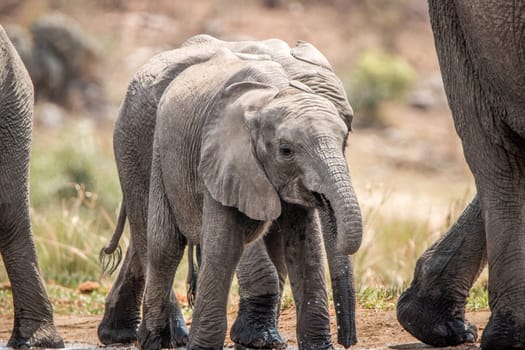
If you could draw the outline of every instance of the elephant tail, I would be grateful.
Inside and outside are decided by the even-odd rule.
[[[101,249],[99,256],[99,261],[101,265],[103,275],[104,274],[111,275],[117,268],[120,263],[122,259],[122,249],[119,244],[119,241],[123,233],[126,220],[126,212],[124,203],[122,203],[120,211],[118,218],[117,225],[109,243],[105,247]]]
[[[188,273],[186,282],[187,284],[187,297],[189,306],[192,307],[194,306],[197,288],[197,282],[198,272],[201,262],[201,256],[200,245],[196,245],[189,243],[187,252],[188,256]],[[195,263],[194,254],[196,255],[196,261]]]

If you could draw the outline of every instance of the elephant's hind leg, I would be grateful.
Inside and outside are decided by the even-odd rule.
[[[411,285],[401,296],[397,305],[397,316],[400,323],[407,331],[420,340],[428,344],[436,346],[449,346],[467,342],[474,342],[477,337],[477,328],[465,320],[465,307],[470,288],[486,263],[486,246],[485,231],[479,202],[477,196],[464,211],[458,220],[450,229],[445,236],[432,245],[418,260]]]
[[[250,348],[277,349],[286,348],[286,343],[278,332],[278,309],[280,305],[280,298],[279,277],[274,265],[269,257],[263,240],[260,239],[246,246],[237,269],[237,277],[239,282],[240,296],[240,304],[237,318],[230,331],[230,337],[237,345],[238,350],[243,347]]]
[[[106,345],[120,343],[129,343],[135,341],[137,338],[136,330],[140,321],[140,309],[144,286],[144,274],[140,259],[135,247],[136,243],[132,241],[127,252],[124,263],[114,284],[109,294],[106,299],[104,316],[98,327],[98,337],[101,342]]]
[[[0,203],[0,250],[6,269],[11,284],[14,304],[14,328],[7,344],[8,347],[19,348],[35,347],[50,348],[59,348],[64,347],[64,343],[58,334],[53,323],[52,305],[49,301],[39,269],[35,248],[32,237],[28,209],[23,210],[8,203],[4,204]]]
[[[141,181],[135,180],[135,191],[131,191],[132,185],[126,182],[123,183],[124,201],[128,217],[131,238],[124,262],[114,283],[106,299],[104,316],[98,327],[98,337],[101,342],[106,345],[120,343],[129,343],[137,340],[137,330],[140,320],[140,313],[145,281],[146,259],[146,245],[147,199],[147,189],[140,186]]]

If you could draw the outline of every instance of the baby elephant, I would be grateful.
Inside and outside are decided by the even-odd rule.
[[[6,346],[15,348],[32,347],[52,348],[64,347],[63,341],[57,333],[53,323],[52,307],[47,295],[39,269],[30,224],[28,183],[33,103],[33,88],[28,73],[1,25],[0,27],[0,250],[12,288],[14,304],[14,329]]]
[[[120,109],[114,132],[114,149],[123,195],[123,200],[117,226],[110,243],[103,250],[102,258],[115,252],[127,218],[130,227],[131,237],[124,263],[106,301],[104,316],[98,328],[99,339],[103,344],[126,343],[136,341],[147,267],[147,241],[146,232],[154,135],[157,113],[162,95],[170,83],[188,68],[209,61],[221,48],[231,50],[239,59],[252,62],[259,72],[269,61],[274,69],[279,64],[295,86],[313,92],[333,104],[338,113],[331,116],[341,121],[350,129],[353,113],[342,84],[323,54],[308,42],[298,42],[293,48],[279,38],[260,41],[223,41],[208,35],[198,35],[189,39],[179,48],[161,53],[153,57],[134,74]],[[287,265],[296,259],[288,248],[285,253],[283,240],[288,229],[282,221],[276,219],[264,237],[246,246],[236,272],[239,285],[240,302],[238,315],[229,335],[235,343],[250,348],[281,348],[286,343],[278,332],[278,319],[280,299],[284,283],[290,269]],[[355,326],[355,300],[350,257],[336,247],[339,235],[334,210],[325,197],[318,196],[325,201],[317,208],[329,268],[337,323],[338,342],[346,348],[357,342]],[[176,299],[171,292],[170,299],[170,331],[166,330],[162,338],[163,346],[179,347],[187,344],[189,334]],[[311,335],[315,334],[318,349],[321,343],[330,346],[331,336],[326,314],[320,313],[325,319],[308,329],[310,333],[303,331],[307,323],[299,321],[297,332],[299,342],[311,344]],[[318,255],[310,257],[311,261],[322,265],[322,242],[312,235],[310,252]],[[357,204],[351,218],[359,228],[362,222]],[[301,304],[300,295],[296,296],[297,305]],[[284,79],[280,68],[280,79]],[[296,82],[304,83],[308,88]],[[199,153],[193,153],[198,159]]]
[[[138,332],[140,347],[147,349],[158,349],[169,341],[171,285],[187,241],[202,245],[202,260],[188,349],[222,349],[225,337],[227,299],[233,276],[245,245],[264,235],[273,224],[279,228],[273,236],[272,248],[284,252],[297,310],[298,334],[301,349],[322,349],[331,347],[324,337],[316,337],[320,329],[329,328],[326,291],[324,287],[324,269],[318,249],[319,239],[317,207],[330,207],[337,224],[337,248],[343,254],[352,254],[359,248],[361,241],[361,217],[343,152],[348,129],[332,103],[301,83],[292,80],[280,64],[266,59],[246,60],[222,47],[210,60],[190,66],[178,75],[165,90],[159,103],[153,146],[147,227],[147,271],[143,307],[143,319]]]

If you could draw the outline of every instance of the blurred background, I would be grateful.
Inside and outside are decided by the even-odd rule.
[[[365,230],[363,247],[353,259],[361,307],[391,307],[400,290],[410,282],[417,257],[448,228],[474,194],[473,181],[465,163],[444,95],[425,0],[190,0],[169,1],[104,0],[1,0],[0,20],[18,49],[34,82],[36,95],[31,172],[31,202],[34,233],[42,270],[58,310],[78,310],[80,303],[86,313],[101,313],[104,297],[114,277],[101,276],[97,255],[111,235],[115,224],[121,197],[112,148],[112,127],[131,75],[154,54],[177,47],[193,34],[207,33],[227,40],[281,38],[293,46],[297,40],[308,40],[324,53],[344,83],[355,114],[353,132],[350,136],[347,154],[350,169],[364,215]],[[68,293],[80,289],[95,290],[91,297],[71,304]],[[182,299],[185,291],[183,266],[175,283]],[[9,292],[5,272],[0,269],[1,298]],[[125,246],[129,237],[127,232],[121,242]]]

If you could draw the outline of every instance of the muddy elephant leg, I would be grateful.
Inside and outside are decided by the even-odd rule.
[[[322,235],[319,229],[319,222],[317,211],[313,209],[307,210],[299,206],[287,205],[280,219],[280,225],[284,235],[286,263],[296,308],[297,320],[297,342],[300,350],[321,349],[334,349],[331,339],[330,322],[324,264],[325,260],[322,249]]]
[[[239,284],[240,298],[239,312],[236,320],[231,329],[230,337],[237,344],[235,349],[256,348],[279,349],[287,345],[278,332],[277,323],[280,300],[279,278],[275,267],[269,257],[263,240],[259,239],[246,246],[236,271]]]
[[[64,343],[58,334],[53,323],[53,313],[40,271],[32,235],[28,209],[20,210],[19,206],[14,207],[11,203],[0,204],[0,250],[11,285],[14,305],[14,326],[11,337],[6,346],[15,348],[34,347],[51,348],[64,347]]]
[[[410,287],[401,295],[397,305],[397,317],[402,326],[410,333],[423,342],[436,346],[446,346],[455,345],[465,342],[474,342],[477,337],[477,328],[465,321],[465,307],[470,289],[481,271],[486,264],[486,245],[484,225],[481,214],[480,204],[476,196],[463,212],[457,221],[445,235],[424,252],[417,262],[413,280]]]

